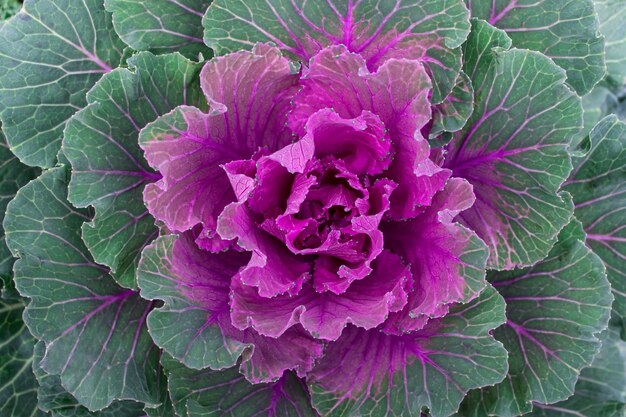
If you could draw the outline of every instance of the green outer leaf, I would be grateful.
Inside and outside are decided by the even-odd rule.
[[[461,72],[457,80],[457,83],[448,97],[440,104],[433,107],[433,124],[430,133],[430,138],[434,138],[443,132],[455,132],[463,128],[473,111],[474,101],[474,92],[471,81],[465,73]]]
[[[532,417],[624,417],[626,413],[626,342],[620,340],[616,331],[611,330],[604,333],[602,338],[603,346],[590,367],[583,369],[576,387],[575,394],[567,400],[551,405],[544,405],[536,404],[532,413],[527,416]]]
[[[129,45],[137,51],[150,51],[156,54],[172,52],[178,52],[189,58],[197,58],[200,53],[207,59],[212,55],[211,51],[203,42],[202,17],[212,0],[155,0],[147,1],[125,0],[104,0],[106,10],[112,13],[114,27],[119,36]]]
[[[148,317],[150,333],[156,344],[187,366],[196,369],[212,368],[217,369],[232,367],[248,345],[226,338],[223,334],[217,322],[212,323],[207,311],[191,303],[182,293],[176,277],[171,269],[172,250],[178,235],[168,235],[162,237],[144,249],[138,271],[138,281],[141,288],[141,294],[144,298],[164,300],[165,304],[162,308],[153,310]]]
[[[505,320],[503,298],[489,285],[477,298],[466,304],[457,305],[443,318],[421,331],[410,334],[402,339],[389,339],[359,349],[354,348],[369,337],[353,341],[340,358],[329,346],[326,355],[335,355],[330,360],[337,363],[336,373],[324,368],[321,379],[316,379],[315,368],[308,380],[314,406],[323,416],[396,417],[418,415],[423,407],[427,407],[433,417],[447,417],[456,411],[466,393],[471,389],[500,382],[507,371],[507,354],[501,343],[495,340],[490,333]],[[334,377],[350,378],[350,384],[354,384],[357,378],[371,379],[364,384],[369,395],[363,398],[353,396],[354,392],[338,396],[332,389],[326,389],[324,383],[327,375],[329,384],[335,385]],[[406,353],[406,367],[393,370],[395,362],[402,362]],[[405,352],[393,346],[411,346]],[[374,381],[377,371],[384,375],[378,381]],[[370,335],[372,339],[385,338],[374,331],[376,335]]]
[[[559,240],[546,259],[530,268],[506,272],[493,272],[487,277],[503,296],[507,304],[507,323],[495,331],[494,336],[503,343],[509,353],[509,373],[502,383],[470,393],[462,406],[462,415],[469,417],[491,415],[502,417],[512,417],[532,411],[531,401],[548,404],[563,400],[572,395],[580,370],[591,363],[602,344],[596,335],[605,329],[608,323],[612,299],[602,260],[584,245],[584,233],[579,222],[573,221],[559,234]]]
[[[433,103],[441,103],[455,85],[459,69],[460,55],[458,48],[466,38],[469,29],[468,20],[469,14],[462,0],[399,0],[394,4],[388,0],[364,0],[360,1],[334,0],[307,2],[298,2],[290,0],[215,0],[208,9],[203,20],[205,43],[220,55],[242,49],[251,49],[256,42],[272,42],[289,54],[306,62],[321,48],[338,43],[345,44],[349,50],[363,53],[362,46],[376,50],[376,43],[395,44],[400,38],[394,34],[409,32],[431,45],[426,52],[429,58],[424,63],[433,74]],[[371,43],[364,41],[371,38]]]
[[[608,278],[611,283],[615,300],[612,311],[618,319],[626,337],[626,124],[618,120],[616,116],[610,115],[603,119],[590,133],[591,149],[585,157],[574,158],[575,169],[565,188],[574,198],[576,218],[581,221],[587,234],[587,243],[602,259],[606,265]]]
[[[136,289],[135,273],[142,249],[157,236],[158,231],[143,202],[142,192],[145,184],[161,177],[149,168],[138,145],[138,134],[144,126],[181,104],[203,106],[204,98],[200,89],[198,76],[201,66],[186,59],[179,54],[156,56],[145,51],[129,59],[130,69],[117,69],[103,77],[87,95],[89,105],[68,121],[63,144],[63,151],[73,166],[69,192],[69,201],[77,207],[94,206],[96,215],[92,221],[83,225],[83,237],[96,262],[110,267],[113,275],[121,286]]]
[[[168,376],[170,394],[177,414],[183,417],[239,417],[244,416],[267,417],[316,417],[317,413],[311,408],[304,386],[293,373],[287,372],[278,383],[270,384],[250,384],[239,372],[237,366],[221,371],[204,370],[200,371],[186,368],[183,364],[165,354],[162,360]]]
[[[105,11],[100,0],[26,0],[23,9],[13,18],[5,23],[0,30],[0,97],[0,117],[4,123],[3,129],[13,152],[25,163],[32,166],[49,167],[54,166],[59,149],[63,129],[68,118],[86,104],[85,94],[101,76],[119,64],[124,45],[114,32],[110,17]]]
[[[3,220],[7,205],[19,189],[29,181],[37,176],[39,170],[23,165],[19,161],[9,150],[2,132],[0,130],[0,223]],[[0,224],[0,280],[3,296],[8,295],[7,290],[13,287],[12,280],[12,268],[14,260],[5,244],[4,230]]]
[[[623,21],[626,21],[626,0],[593,0],[594,5],[600,22],[600,32],[605,36],[606,58],[607,71],[610,78],[620,86],[626,84],[626,53],[624,52],[626,48],[626,26]]]
[[[80,225],[89,218],[86,211],[73,209],[67,201],[68,170],[62,166],[47,171],[20,190],[8,206],[4,224],[9,248],[18,259],[14,265],[16,287],[22,295],[32,299],[24,313],[24,320],[35,337],[46,342],[47,350],[41,366],[49,374],[58,374],[65,389],[77,398],[81,404],[93,411],[103,409],[115,399],[132,399],[156,406],[158,401],[156,385],[159,355],[147,332],[144,319],[152,308],[152,303],[141,300],[136,293],[120,288],[108,274],[106,269],[94,263],[80,237]]]
[[[45,353],[45,344],[41,341],[35,344],[33,370],[39,384],[38,395],[38,405],[41,410],[51,413],[53,417],[140,417],[145,415],[142,404],[130,401],[114,402],[104,410],[95,412],[91,412],[85,407],[80,405],[73,396],[65,391],[61,384],[61,381],[58,375],[50,375],[46,373],[41,369],[40,365]]]
[[[473,207],[458,216],[487,243],[491,251],[488,267],[494,269],[511,269],[515,267],[531,265],[545,257],[556,240],[558,232],[568,223],[572,213],[570,197],[557,191],[572,169],[568,149],[582,127],[582,110],[579,98],[565,84],[565,72],[550,60],[537,52],[513,49],[508,51],[501,49],[509,43],[504,34],[481,20],[472,20],[473,29],[464,47],[467,58],[464,70],[471,78],[476,93],[474,113],[462,130],[456,133],[448,148],[445,166],[453,170],[455,176],[464,178],[472,183],[477,200]]]
[[[37,409],[37,382],[32,370],[34,340],[22,320],[22,313],[25,305],[22,300],[0,300],[0,415],[4,417],[42,417],[47,414]]]
[[[599,31],[592,0],[549,0],[545,1],[529,0],[466,0],[473,17],[483,19],[506,32],[511,38],[515,47],[537,51],[551,58],[567,72],[568,82],[580,95],[588,93],[604,76],[606,71],[604,60],[604,40]]]

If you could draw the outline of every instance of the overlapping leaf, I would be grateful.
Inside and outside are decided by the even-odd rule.
[[[20,188],[37,175],[38,169],[29,167],[20,163],[18,159],[14,156],[8,148],[3,134],[0,130],[0,222],[3,220],[6,207],[9,202]],[[5,243],[4,230],[0,224],[0,279],[3,283],[2,290],[4,294],[8,289],[12,288],[11,278],[12,274],[13,259]]]
[[[534,410],[528,417],[623,417],[626,413],[626,342],[619,340],[619,335],[611,329],[602,334],[602,348],[595,358],[591,367],[582,370],[573,396],[566,400],[552,405],[535,404]]]
[[[201,66],[190,61],[178,54],[158,56],[145,52],[128,59],[131,69],[118,69],[105,76],[89,93],[87,99],[90,104],[68,122],[62,149],[72,165],[72,176],[69,193],[69,200],[78,207],[94,206],[96,211],[93,221],[83,226],[83,237],[96,262],[110,267],[116,280],[125,287],[136,288],[135,272],[142,248],[156,237],[157,229],[143,202],[142,192],[144,185],[161,177],[148,167],[138,143],[138,136],[141,128],[180,104],[200,105],[203,99],[199,86],[198,72]]]
[[[106,13],[100,0],[26,0],[23,9],[0,28],[0,117],[3,122],[3,129],[13,152],[25,163],[32,166],[49,167],[55,164],[65,123],[70,116],[86,105],[85,94],[102,75],[119,65],[124,45],[114,32],[110,16]]]
[[[429,137],[432,139],[444,132],[455,132],[463,128],[473,111],[474,101],[474,92],[471,81],[465,73],[461,72],[459,76],[456,84],[452,91],[442,103],[433,107],[433,113],[432,118],[433,122]]]
[[[247,345],[224,337],[217,321],[216,313],[203,308],[203,303],[195,303],[183,294],[187,292],[206,293],[208,297],[217,297],[210,292],[222,292],[216,288],[220,280],[228,285],[231,277],[237,272],[238,264],[229,265],[229,258],[221,259],[219,255],[206,254],[205,258],[198,260],[207,263],[203,265],[179,248],[175,254],[175,243],[179,236],[169,235],[160,238],[144,250],[138,273],[138,281],[145,299],[160,299],[166,302],[165,307],[154,310],[150,315],[148,322],[151,334],[156,343],[176,358],[192,368],[201,369],[208,367],[215,369],[233,366]],[[188,279],[196,279],[200,276],[215,276],[215,279],[205,282],[187,282],[177,276],[172,264],[173,256],[184,257],[189,268],[184,277]]]
[[[587,243],[602,259],[606,265],[608,277],[611,283],[615,301],[612,309],[622,326],[626,330],[626,124],[619,121],[616,116],[612,115],[603,119],[590,133],[591,147],[588,155],[574,159],[575,169],[565,188],[574,198],[576,217],[582,222],[587,235]]]
[[[465,39],[469,29],[468,12],[461,0],[442,1],[438,0],[400,0],[393,2],[382,0],[347,1],[343,0],[330,0],[310,2],[295,2],[290,0],[268,1],[216,0],[208,9],[203,21],[205,42],[219,54],[250,48],[257,42],[272,42],[291,55],[306,62],[322,48],[330,45],[343,44],[352,52],[359,53],[367,62],[369,68],[376,68],[390,56],[414,59],[422,58],[433,75],[433,103],[440,103],[454,87],[460,67],[460,46]]]
[[[626,26],[624,22],[626,19],[626,1],[622,0],[594,0],[594,4],[600,23],[600,31],[605,37],[607,75],[620,86],[626,84],[626,54],[624,51],[626,47]]]
[[[50,375],[43,371],[40,366],[45,354],[45,346],[44,342],[39,342],[35,345],[33,363],[33,370],[39,384],[37,392],[38,405],[39,409],[49,413],[54,417],[140,417],[145,415],[142,404],[130,401],[115,402],[105,409],[100,411],[91,412],[86,408],[78,403],[74,397],[65,391],[61,384],[61,381],[58,375]]]
[[[487,266],[496,269],[509,269],[519,266],[531,265],[545,257],[555,241],[559,230],[567,224],[572,212],[572,205],[568,196],[557,191],[572,169],[568,150],[582,126],[582,110],[580,100],[564,83],[565,73],[548,58],[536,52],[513,49],[507,51],[502,49],[510,43],[504,33],[479,20],[472,20],[473,31],[464,47],[466,58],[464,70],[471,78],[475,91],[477,104],[473,114],[464,128],[456,134],[449,146],[445,166],[453,170],[453,175],[465,178],[472,183],[477,198],[475,205],[460,215],[461,220],[487,243],[492,252]]]
[[[427,407],[433,417],[446,417],[455,412],[469,389],[500,382],[507,370],[505,349],[489,333],[504,321],[504,302],[495,290],[489,286],[478,298],[467,304],[454,307],[446,317],[440,320],[434,320],[423,330],[402,336],[387,336],[379,332],[348,328],[337,342],[330,345],[322,359],[307,380],[310,385],[314,407],[324,416],[396,417],[419,414],[423,407]]]
[[[507,417],[517,416],[531,411],[531,401],[542,404],[550,404],[567,398],[572,395],[580,370],[591,363],[601,344],[596,335],[606,328],[609,318],[612,299],[602,260],[584,245],[584,233],[579,222],[573,221],[560,233],[558,242],[545,260],[530,268],[506,272],[492,273],[488,278],[505,299],[507,306],[507,323],[494,332],[494,336],[503,343],[509,353],[509,373],[501,384],[470,393],[463,404],[461,414],[466,417],[482,417],[488,415]]]
[[[209,57],[212,51],[203,44],[203,32],[201,20],[211,0],[153,0],[149,1],[123,0],[105,0],[105,9],[113,14],[113,23],[117,33],[126,43],[136,50],[141,51],[151,51],[156,54],[171,52],[178,52],[190,58],[197,58],[199,54],[203,54],[205,58]]]
[[[23,300],[14,300],[8,301],[0,299],[0,415],[4,417],[44,417],[45,413],[37,409],[37,382],[32,370],[34,340],[22,320],[22,314],[24,306]]]
[[[65,166],[49,170],[20,190],[8,207],[4,224],[7,236],[7,243],[13,254],[20,258],[14,266],[16,287],[21,294],[31,299],[24,315],[25,322],[35,337],[46,342],[46,353],[40,365],[47,373],[60,376],[62,386],[90,410],[99,410],[109,405],[115,399],[131,399],[155,406],[159,404],[156,390],[159,355],[148,334],[145,324],[146,316],[152,308],[152,303],[141,300],[135,292],[121,288],[112,279],[105,268],[94,263],[80,237],[80,227],[89,217],[86,211],[73,209],[67,201],[68,172]]]
[[[511,38],[515,47],[538,51],[551,58],[567,72],[568,82],[579,94],[587,94],[604,76],[605,72],[603,39],[598,30],[598,26],[592,0],[551,0],[547,1],[525,0],[496,0],[492,1],[476,0],[466,0],[473,17],[480,18],[505,31]]]
[[[205,370],[201,371],[189,369],[179,362],[165,355],[162,360],[169,378],[169,391],[177,414],[183,417],[234,417],[247,416],[270,417],[316,417],[317,413],[311,408],[303,382],[289,371],[277,382],[272,384],[251,384],[239,373],[238,366],[221,371]]]

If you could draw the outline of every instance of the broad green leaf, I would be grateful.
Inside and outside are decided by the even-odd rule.
[[[22,320],[22,313],[24,309],[24,304],[22,300],[0,300],[0,416],[7,417],[44,417],[45,413],[37,409],[37,381],[32,371],[34,339],[29,332]]]
[[[129,59],[130,69],[117,69],[103,77],[87,95],[89,105],[68,121],[62,148],[72,166],[72,175],[69,192],[69,200],[77,207],[94,206],[96,215],[92,221],[83,225],[83,238],[96,262],[110,267],[113,275],[121,286],[136,289],[135,273],[141,250],[157,236],[158,231],[143,202],[142,194],[144,185],[161,177],[152,171],[144,160],[138,141],[139,132],[147,124],[181,104],[200,105],[204,99],[200,90],[198,73],[201,67],[178,54],[157,56],[144,52]]]
[[[157,406],[156,384],[159,355],[146,329],[145,319],[154,304],[140,299],[137,293],[119,287],[104,268],[94,263],[80,236],[80,226],[90,218],[87,211],[72,208],[67,201],[68,170],[62,166],[47,171],[20,190],[8,206],[4,223],[9,249],[18,258],[14,267],[16,289],[31,300],[24,314],[24,320],[35,337],[46,343],[46,352],[41,365],[46,374],[60,375],[62,386],[91,411],[101,410],[111,404],[114,399],[130,399]]]
[[[474,101],[474,92],[471,81],[465,73],[461,72],[458,78],[455,86],[449,96],[440,104],[433,107],[433,116],[432,114],[433,123],[429,137],[434,138],[444,132],[455,132],[463,128],[473,111]]]
[[[506,349],[492,337],[491,332],[504,321],[504,303],[501,296],[491,287],[489,287],[470,303],[454,306],[444,318],[433,320],[425,329],[402,336],[389,336],[377,331],[365,331],[352,327],[345,329],[341,338],[328,346],[324,356],[307,378],[315,408],[324,416],[395,417],[419,415],[423,407],[427,407],[433,417],[446,417],[454,413],[469,390],[499,382],[507,372]]]
[[[116,67],[120,62],[124,45],[114,32],[110,17],[105,11],[101,0],[25,0],[23,9],[0,28],[0,117],[3,122],[3,129],[12,151],[25,163],[32,166],[50,167],[55,164],[65,123],[70,116],[86,105],[85,94],[103,74]]]
[[[626,26],[624,23],[626,20],[626,0],[593,0],[594,4],[600,23],[600,32],[604,35],[605,39],[607,74],[612,80],[621,86],[626,84]]]
[[[613,311],[620,322],[626,336],[626,124],[619,121],[616,116],[612,115],[603,119],[590,133],[591,148],[587,155],[574,159],[575,169],[565,188],[574,198],[576,218],[582,222],[587,235],[587,243],[602,259],[606,265],[608,278],[611,283],[614,297]]]
[[[535,404],[534,410],[528,417],[622,417],[626,415],[626,342],[619,340],[619,335],[610,329],[602,335],[602,347],[591,366],[582,370],[573,396],[566,400],[552,405]]]
[[[42,410],[50,413],[54,417],[140,417],[145,415],[142,404],[130,401],[114,402],[108,407],[101,411],[91,412],[86,408],[78,403],[75,398],[62,387],[60,379],[58,375],[49,375],[41,369],[40,365],[45,353],[45,346],[44,342],[39,342],[35,345],[34,354],[33,370],[39,384],[38,395],[38,407]]]
[[[210,258],[195,260],[175,245],[178,236],[168,235],[162,237],[144,249],[138,271],[138,282],[141,289],[141,294],[144,298],[164,300],[165,305],[152,311],[148,317],[150,333],[156,344],[190,368],[201,369],[208,367],[219,369],[233,366],[247,345],[224,337],[217,321],[217,313],[208,311],[199,303],[194,303],[190,298],[185,296],[185,292],[201,291],[205,293],[220,281],[228,283],[231,276],[237,272],[238,264],[228,265],[228,261],[221,263],[219,255]],[[198,278],[197,282],[188,282],[177,275],[172,261],[174,256],[184,257],[189,268],[186,278]],[[205,282],[197,277],[201,274],[213,276],[221,280]],[[201,270],[200,261],[213,261]]]
[[[206,58],[210,58],[211,52],[203,42],[202,17],[212,0],[155,0],[147,1],[125,0],[104,0],[106,10],[112,13],[114,27],[119,36],[129,45],[137,51],[150,51],[156,54],[172,52],[178,52],[190,58],[197,58],[200,53]]]
[[[491,1],[481,0],[465,0],[471,11],[472,17],[483,19],[492,25],[505,31],[511,38],[515,47],[537,51],[553,59],[556,64],[566,70],[569,84],[581,95],[589,92],[605,75],[604,50],[604,40],[598,30],[598,24],[592,0],[495,0]]]
[[[477,200],[473,207],[460,214],[459,219],[482,238],[491,250],[488,267],[492,269],[507,269],[531,265],[544,258],[555,242],[558,232],[568,223],[572,213],[571,198],[557,191],[571,171],[572,167],[568,151],[582,126],[582,110],[580,100],[564,83],[565,77],[564,71],[550,60],[537,52],[514,49],[504,50],[509,42],[504,33],[481,20],[472,20],[472,31],[464,47],[466,58],[464,70],[470,77],[474,86],[476,107],[473,114],[463,129],[453,135],[444,166],[452,169],[455,176],[465,178],[473,185]]]
[[[507,323],[494,331],[494,336],[503,343],[509,353],[509,373],[502,383],[470,393],[462,406],[461,415],[468,417],[482,417],[488,415],[503,417],[517,416],[531,411],[532,402],[548,404],[563,400],[572,395],[580,370],[590,364],[601,346],[597,334],[603,331],[608,324],[612,299],[602,260],[583,244],[585,236],[580,223],[574,220],[560,233],[559,240],[546,259],[529,268],[506,272],[494,272],[487,277],[505,299],[507,307]]]
[[[466,38],[469,28],[468,11],[461,0],[399,0],[395,2],[384,0],[366,0],[360,1],[332,0],[309,2],[297,2],[290,0],[267,1],[263,0],[215,0],[208,9],[203,19],[205,43],[219,55],[242,49],[250,49],[258,42],[272,42],[290,55],[307,63],[320,49],[330,45],[343,44],[352,52],[359,53],[366,61],[369,68],[378,68],[388,57],[422,59],[432,74],[434,87],[432,101],[437,104],[447,96],[456,83],[460,67],[460,46]]]
[[[2,222],[7,205],[19,189],[38,174],[38,169],[29,167],[21,163],[9,150],[2,132],[0,130],[0,222]],[[14,260],[5,244],[4,230],[0,224],[0,282],[2,282],[2,294],[5,295],[12,287],[12,268]]]
[[[292,373],[288,371],[278,382],[271,384],[251,384],[238,372],[238,366],[220,371],[205,370],[201,371],[189,369],[175,359],[164,355],[163,361],[168,377],[170,394],[177,414],[183,417],[239,417],[244,416],[267,417],[316,417],[317,413],[311,408],[303,382]]]

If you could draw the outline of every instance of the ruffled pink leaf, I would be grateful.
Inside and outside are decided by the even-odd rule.
[[[232,161],[250,158],[260,147],[275,150],[285,145],[291,138],[291,133],[286,126],[286,114],[297,85],[298,75],[294,74],[287,59],[282,57],[278,49],[259,44],[252,52],[241,52],[209,61],[204,67],[201,76],[202,87],[211,108],[209,115],[190,107],[180,107],[149,125],[141,132],[140,143],[151,166],[160,172],[164,178],[146,187],[144,198],[150,213],[163,222],[171,231],[186,231],[201,223],[205,229],[204,238],[210,238],[216,227],[217,216],[228,203],[237,200],[229,179],[220,166]],[[240,189],[235,189],[239,193],[245,192]]]
[[[352,284],[347,291],[339,295],[329,292],[318,293],[311,285],[306,285],[301,292],[293,296],[286,295],[268,299],[260,296],[256,288],[244,284],[234,279],[232,288],[231,317],[233,324],[240,329],[253,328],[263,335],[274,337],[282,336],[286,331],[299,323],[314,337],[327,340],[337,340],[348,322],[368,330],[382,323],[391,311],[398,311],[406,302],[405,286],[411,277],[408,267],[404,265],[400,257],[389,252],[383,252],[373,264],[374,271],[367,277]]]
[[[391,59],[386,62],[374,73],[370,73],[363,58],[349,52],[342,45],[322,50],[312,61],[302,80],[303,90],[295,97],[295,108],[289,118],[289,123],[295,131],[302,135],[306,134],[306,122],[319,110],[329,108],[345,119],[357,119],[364,111],[374,113],[383,123],[391,140],[390,150],[394,160],[382,175],[397,183],[398,187],[392,196],[390,215],[396,219],[412,217],[420,211],[420,207],[428,205],[434,194],[442,188],[450,174],[448,170],[440,168],[429,159],[430,149],[428,143],[421,135],[420,130],[430,119],[430,104],[428,97],[431,87],[431,82],[422,64],[417,61]]]
[[[488,254],[486,246],[473,232],[452,221],[455,215],[471,206],[474,200],[471,184],[464,180],[452,177],[445,189],[436,195],[431,206],[415,218],[405,222],[387,222],[383,226],[386,247],[398,254],[410,265],[413,276],[413,287],[407,304],[403,311],[391,315],[384,329],[391,333],[404,333],[421,328],[431,317],[440,317],[446,314],[451,303],[465,302],[477,295],[485,286],[485,265]]]
[[[219,219],[218,230],[221,237],[227,240],[236,239],[240,247],[252,253],[251,259],[245,267],[240,271],[239,276],[244,284],[256,287],[262,297],[272,297],[284,293],[295,294],[301,289],[303,284],[310,276],[310,263],[301,257],[290,252],[280,240],[258,227],[249,208],[243,203],[233,203],[225,208]]]

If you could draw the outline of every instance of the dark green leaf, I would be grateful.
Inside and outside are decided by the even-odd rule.
[[[502,383],[470,393],[463,404],[461,414],[466,417],[498,416],[502,417],[517,416],[531,411],[532,401],[543,404],[550,404],[567,398],[572,395],[580,370],[591,363],[601,344],[596,335],[606,328],[609,318],[612,299],[602,260],[584,245],[584,233],[579,222],[573,221],[560,233],[559,240],[546,259],[529,268],[507,272],[494,272],[487,277],[503,296],[507,304],[507,323],[495,331],[494,336],[503,343],[509,353],[509,373]]]
[[[140,51],[150,51],[157,54],[172,52],[178,52],[190,58],[197,58],[199,54],[203,54],[204,58],[210,58],[211,50],[203,42],[202,17],[212,0],[154,0],[148,1],[126,0],[105,0],[105,8],[113,14],[114,27],[121,38],[134,49]]]
[[[0,29],[0,114],[3,122],[3,129],[12,151],[25,163],[32,166],[49,167],[54,165],[61,143],[62,134],[67,118],[86,105],[85,94],[101,76],[119,64],[124,46],[115,33],[109,16],[105,11],[101,0],[26,0],[23,9]]]
[[[271,384],[251,384],[238,372],[238,366],[220,371],[205,370],[201,371],[189,369],[175,359],[164,355],[163,364],[168,375],[170,394],[177,414],[183,417],[303,417],[317,417],[316,412],[311,408],[304,383],[289,371],[278,382]]]
[[[552,405],[535,404],[534,410],[528,417],[624,417],[626,413],[626,342],[620,340],[616,331],[611,330],[604,333],[602,338],[603,344],[602,348],[596,357],[591,367],[583,369],[580,376],[573,396],[566,400]]]
[[[473,16],[487,21],[492,25],[505,31],[511,38],[515,47],[539,51],[552,59],[567,72],[568,83],[580,94],[588,93],[604,76],[605,72],[603,39],[598,30],[597,18],[594,12],[592,0],[495,0],[491,1],[481,0],[465,0]]]
[[[91,411],[101,410],[111,404],[114,399],[131,399],[157,406],[159,401],[156,391],[159,353],[148,335],[145,320],[153,304],[142,300],[137,293],[119,287],[104,268],[94,263],[80,236],[81,224],[89,218],[87,211],[72,208],[67,201],[68,170],[63,166],[46,171],[38,178],[22,188],[8,206],[4,224],[9,248],[18,259],[14,267],[16,287],[22,295],[31,299],[23,317],[35,337],[46,342],[46,353],[41,365],[46,374],[60,375],[62,386]]]
[[[32,371],[34,339],[29,332],[22,320],[22,313],[24,309],[24,304],[22,300],[0,300],[0,417],[43,417],[47,414],[37,409],[37,381]]]
[[[615,301],[613,305],[613,311],[626,333],[626,124],[618,120],[616,116],[612,115],[603,119],[590,133],[591,149],[587,155],[574,159],[575,169],[565,188],[574,198],[576,217],[582,222],[587,235],[587,243],[602,259],[606,265],[608,277],[611,283]]]
[[[3,134],[0,130],[0,223],[2,222],[7,205],[19,189],[29,181],[37,176],[39,170],[22,164],[11,152],[8,148]],[[12,269],[14,260],[5,244],[4,230],[0,224],[0,279],[3,296],[7,295],[13,286],[12,281]]]
[[[452,142],[448,145],[445,166],[453,170],[454,175],[468,180],[473,185],[476,201],[473,207],[460,214],[459,219],[489,245],[491,252],[488,267],[494,269],[508,269],[531,265],[544,258],[555,242],[559,231],[569,222],[573,209],[570,197],[557,191],[571,172],[572,167],[568,150],[577,138],[582,125],[582,109],[579,97],[566,86],[564,71],[550,60],[537,52],[516,49],[504,50],[510,41],[503,32],[480,20],[472,20],[472,31],[463,49],[466,57],[464,72],[470,76],[475,92],[475,110],[465,127],[454,135]]]
[[[62,148],[72,165],[72,175],[69,192],[69,200],[77,207],[94,206],[96,211],[93,221],[83,225],[83,237],[96,262],[110,267],[114,276],[120,285],[129,288],[136,288],[135,273],[141,250],[157,236],[158,231],[143,202],[142,192],[145,184],[160,178],[148,166],[138,145],[139,131],[147,124],[181,104],[202,106],[203,95],[200,90],[198,73],[201,67],[178,54],[156,56],[146,52],[138,54],[129,60],[130,69],[118,69],[103,77],[89,93],[87,98],[89,105],[68,121]]]

